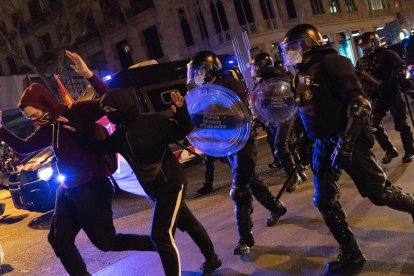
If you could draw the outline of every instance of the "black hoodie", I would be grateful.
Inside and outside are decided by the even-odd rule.
[[[179,163],[169,148],[169,144],[182,139],[192,130],[193,126],[189,115],[186,106],[179,108],[172,118],[168,118],[162,115],[154,113],[144,114],[139,113],[135,92],[127,89],[114,89],[102,97],[100,104],[101,108],[108,106],[117,109],[117,111],[107,113],[108,119],[117,125],[114,133],[104,141],[98,141],[89,137],[89,139],[80,139],[85,142],[85,146],[97,153],[105,154],[117,152],[124,156],[130,165],[147,194],[151,196],[155,196],[162,193],[167,193],[171,191],[178,191],[182,184],[186,184],[186,179]]]

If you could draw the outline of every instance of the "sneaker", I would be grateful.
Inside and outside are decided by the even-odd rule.
[[[197,190],[198,193],[202,195],[205,195],[213,192],[213,188],[210,186],[208,186],[204,185],[203,187]]]
[[[255,244],[254,239],[252,234],[250,233],[244,238],[245,239],[241,238],[234,249],[234,255],[241,255],[248,254],[253,248]]]
[[[276,211],[270,213],[270,217],[266,220],[266,226],[270,227],[276,225],[278,222],[281,216],[285,215],[287,211],[287,209],[281,201],[278,201],[276,204]]]
[[[390,151],[386,151],[385,154],[386,155],[382,158],[381,163],[383,164],[387,164],[391,162],[393,158],[397,157],[399,154],[399,153],[395,147],[392,147],[394,148]]]
[[[414,153],[410,152],[406,152],[403,157],[402,160],[403,163],[409,163],[413,161],[414,159]]]
[[[350,252],[345,252],[345,251],[341,249],[340,251],[341,251],[336,260],[328,262],[326,266],[326,270],[329,272],[337,272],[347,270],[353,270],[359,268],[361,268],[366,261],[366,259],[360,249]]]
[[[241,242],[239,242],[234,249],[234,255],[243,255],[247,254],[253,249],[254,245],[253,246],[249,246],[245,243]]]
[[[204,275],[209,274],[213,272],[217,269],[222,265],[222,262],[217,255],[213,258],[214,259],[208,260],[201,265],[199,275]]]

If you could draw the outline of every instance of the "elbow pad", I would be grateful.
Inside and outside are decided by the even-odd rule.
[[[363,96],[359,96],[351,101],[348,107],[348,117],[350,118],[354,117],[359,118],[368,118],[371,114],[371,110],[372,110],[370,102],[364,97]]]
[[[348,107],[348,124],[344,139],[347,142],[353,144],[363,129],[369,125],[369,119],[371,115],[371,105],[369,101],[363,96],[359,96],[351,101]]]

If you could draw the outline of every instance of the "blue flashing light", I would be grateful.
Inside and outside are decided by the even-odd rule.
[[[234,67],[236,64],[235,59],[231,57],[232,58],[228,58],[226,61],[227,66],[232,67]]]
[[[65,180],[65,176],[60,174],[59,174],[57,178],[59,182],[63,183]]]
[[[105,76],[101,79],[106,82],[111,80],[112,78],[112,76],[110,75],[106,75],[108,76]]]

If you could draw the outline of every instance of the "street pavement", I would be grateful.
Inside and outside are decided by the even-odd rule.
[[[216,271],[215,275],[334,275],[325,273],[325,263],[338,255],[338,247],[321,218],[319,213],[312,203],[313,188],[311,178],[300,186],[295,192],[283,194],[282,200],[289,210],[281,219],[279,224],[273,227],[266,227],[264,223],[269,213],[254,200],[253,232],[257,245],[250,254],[241,257],[232,254],[234,246],[238,241],[233,212],[233,204],[228,195],[231,176],[228,166],[217,160],[216,167],[215,193],[199,197],[195,191],[203,184],[203,163],[197,162],[184,166],[189,180],[187,202],[191,209],[207,230],[223,263],[222,267]],[[358,275],[414,275],[414,225],[410,215],[374,205],[360,196],[348,176],[344,174],[340,181],[342,197],[341,201],[348,215],[348,220],[368,261]],[[47,241],[47,235],[51,213],[43,214],[14,209],[8,191],[2,190],[0,194],[0,201],[7,204],[5,213],[0,218],[0,241],[5,253],[4,261],[1,267],[4,275],[66,275],[63,268]],[[90,272],[97,276],[164,275],[158,254],[150,252],[101,252],[92,245],[82,231],[76,241],[79,250],[83,256]],[[149,234],[152,212],[150,203],[144,198],[124,192],[113,200],[114,220],[118,232]],[[403,152],[399,135],[393,129],[390,118],[387,118],[385,126],[401,155],[383,167],[391,182],[395,183],[407,192],[414,193],[414,163],[402,164],[401,159]],[[199,267],[204,260],[201,254],[187,234],[177,230],[176,241],[181,255],[183,276],[197,275]],[[271,161],[270,149],[263,139],[259,146],[258,173],[273,193],[277,193],[286,177],[282,172],[266,167]],[[374,150],[380,160],[383,154],[376,145]]]

